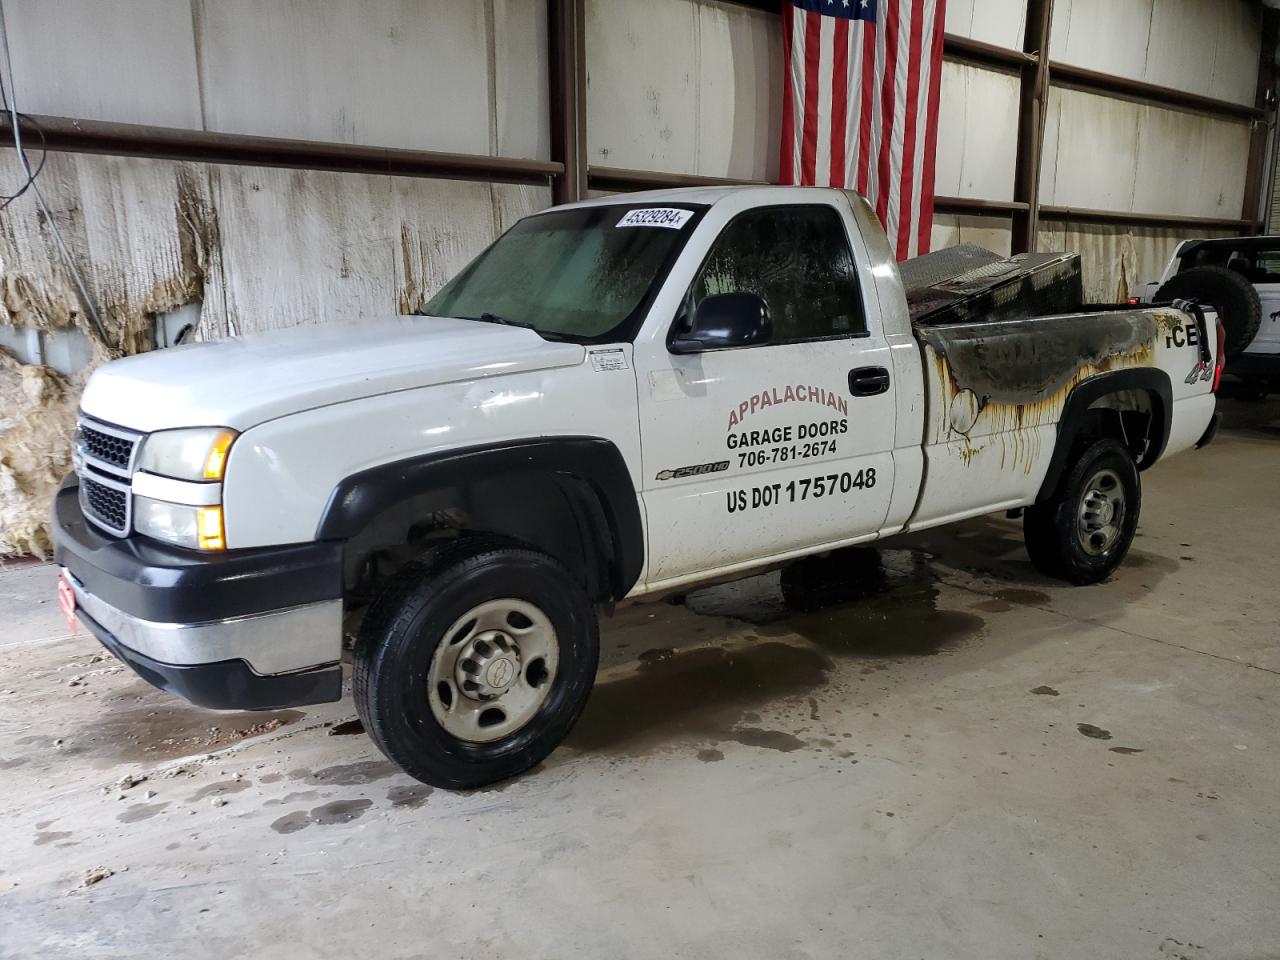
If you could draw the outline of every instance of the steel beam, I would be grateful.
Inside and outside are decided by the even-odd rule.
[[[414,177],[543,184],[563,171],[563,164],[551,161],[470,155],[367,145],[299,140],[49,116],[33,116],[31,125],[23,125],[24,145],[29,154],[38,150],[41,132],[48,149],[61,152],[116,155],[237,165],[279,167]],[[7,114],[0,117],[0,137],[12,138],[11,121]]]
[[[1023,46],[1023,53],[1034,56],[1035,60],[1024,65],[1021,71],[1015,165],[1014,200],[1027,206],[1013,213],[1011,247],[1014,254],[1035,250],[1038,223],[1040,170],[1049,82],[1048,56],[1053,0],[1028,0]]]
[[[562,172],[553,178],[553,199],[556,204],[578,201],[587,195],[586,71],[585,52],[585,0],[549,0],[548,4],[551,150],[552,159],[562,165]]]
[[[739,185],[751,184],[766,185],[766,181],[711,177],[590,165],[588,169],[588,188],[606,191],[627,192],[636,190],[681,188],[686,187]]]
[[[1129,225],[1136,226],[1241,230],[1252,225],[1251,219],[1219,218],[1187,215],[1143,213],[1063,206],[1045,205],[1039,208],[1040,219],[1047,221]]]
[[[1055,85],[1091,93],[1133,100],[1170,109],[1179,109],[1242,120],[1255,120],[1264,116],[1264,111],[1255,107],[1204,96],[1177,89],[1104,73],[1057,61],[1052,59],[1048,65]]]

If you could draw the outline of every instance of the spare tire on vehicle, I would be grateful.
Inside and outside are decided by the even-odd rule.
[[[1243,276],[1227,268],[1212,266],[1205,266],[1189,269],[1176,275],[1160,287],[1153,298],[1153,303],[1168,303],[1176,299],[1188,299],[1212,306],[1217,310],[1226,334],[1226,357],[1231,359],[1244,352],[1257,334],[1261,320],[1261,303],[1254,286]]]

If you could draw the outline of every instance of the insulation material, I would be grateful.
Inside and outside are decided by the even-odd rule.
[[[83,374],[70,381],[47,367],[22,364],[6,351],[0,349],[0,556],[32,554],[45,559],[52,550],[47,526],[51,500],[62,478],[70,471],[70,445],[77,399],[85,378]]]
[[[155,314],[191,303],[203,303],[198,336],[208,338],[306,323],[387,315],[414,310],[515,220],[550,204],[550,188],[227,166],[51,153],[39,183],[107,329],[108,345],[97,347],[93,366],[115,354],[132,354],[152,348]],[[49,500],[58,480],[69,470],[69,451],[77,400],[89,370],[67,381],[48,368],[23,365],[4,353],[0,373],[0,555],[47,549]],[[77,292],[34,205],[25,197],[0,215],[0,324],[51,329],[75,326],[90,333]],[[9,150],[7,167],[17,168]]]
[[[0,322],[17,327],[53,330],[76,327],[90,335],[95,349],[90,368],[114,355],[136,353],[150,347],[153,314],[201,299],[211,258],[217,255],[217,226],[209,206],[203,171],[191,165],[50,153],[40,180],[41,190],[78,267],[106,331],[106,344],[96,337],[71,276],[56,247],[48,224],[29,197],[11,205],[0,219]],[[49,503],[58,482],[70,470],[70,441],[78,397],[89,370],[67,380],[49,368],[24,365],[5,352],[0,363],[0,554],[47,552]],[[0,159],[4,170],[17,170],[16,156],[10,149]]]
[[[211,260],[217,253],[217,223],[210,207],[203,169],[195,165],[137,159],[50,153],[40,180],[41,190],[84,279],[107,333],[108,344],[99,344],[103,354],[139,352],[150,344],[151,314],[200,300]],[[12,205],[0,218],[0,269],[3,273],[3,305],[0,322],[45,329],[78,326],[93,337],[76,288],[41,213],[29,196]],[[0,151],[0,169],[16,171],[18,166],[14,150]]]
[[[1077,252],[1081,258],[1086,301],[1095,303],[1122,302],[1126,297],[1138,294],[1146,283],[1158,280],[1178,243],[1185,239],[1234,235],[1227,231],[1174,232],[1167,228],[1125,227],[1110,225],[1041,221],[1038,233],[1038,250]]]

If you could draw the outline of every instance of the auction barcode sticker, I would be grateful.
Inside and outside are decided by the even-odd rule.
[[[659,227],[679,230],[693,215],[692,211],[676,208],[643,208],[632,210],[625,214],[618,223],[617,227]]]
[[[625,352],[620,348],[606,348],[606,349],[589,350],[590,359],[593,369],[598,372],[605,371],[630,369],[627,360]]]

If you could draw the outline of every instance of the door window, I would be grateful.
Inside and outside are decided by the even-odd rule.
[[[692,286],[688,306],[693,311],[706,296],[748,291],[763,297],[769,307],[774,327],[770,345],[868,334],[855,267],[842,219],[835,209],[824,205],[783,207],[766,207],[746,212],[733,219],[720,234]]]

